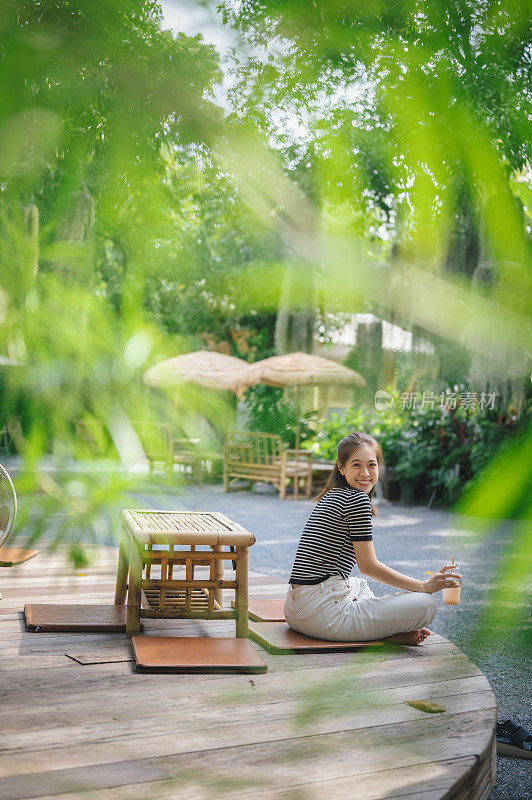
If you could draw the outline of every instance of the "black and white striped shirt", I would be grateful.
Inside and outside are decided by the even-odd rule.
[[[353,541],[372,541],[372,509],[369,496],[361,490],[350,488],[335,488],[329,490],[314,508],[307,522],[299,542],[289,583],[311,585],[316,584],[334,575],[347,579],[355,564]]]

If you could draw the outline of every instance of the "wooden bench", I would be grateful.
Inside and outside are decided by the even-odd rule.
[[[281,437],[273,434],[243,431],[227,431],[225,435],[224,450],[224,471],[223,478],[225,491],[229,491],[231,484],[240,479],[269,482],[278,489],[281,499],[285,499],[287,484],[292,479],[294,486],[294,497],[298,496],[300,479],[304,482],[304,493],[307,498],[311,497],[312,485],[312,453],[299,450],[284,449]]]

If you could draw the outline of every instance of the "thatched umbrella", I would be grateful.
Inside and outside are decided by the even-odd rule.
[[[326,358],[301,352],[295,352],[287,354],[271,357],[250,365],[245,372],[245,381],[250,385],[261,382],[278,387],[284,387],[306,385],[348,385],[360,387],[367,385],[365,379],[357,372]]]
[[[357,372],[326,358],[301,352],[296,352],[288,354],[268,358],[250,365],[245,372],[245,380],[249,386],[260,382],[276,387],[340,385],[349,385],[359,387],[367,385],[365,379]],[[296,430],[296,465],[298,460],[299,442],[299,421]],[[295,497],[297,497],[297,471],[295,477]]]
[[[229,391],[237,395],[249,385],[241,377],[249,366],[247,362],[241,359],[213,351],[201,350],[180,355],[155,364],[144,373],[144,382],[151,387],[173,389],[180,391],[181,387],[189,392],[191,384],[213,390]],[[214,419],[222,427],[234,418],[237,404],[223,401],[214,394],[208,398],[202,396],[200,403],[203,417],[212,427]],[[202,440],[207,434],[201,422],[203,431],[200,435]],[[186,418],[182,411],[181,418],[183,426]],[[191,426],[197,428],[197,419]],[[175,399],[176,405],[178,400],[176,395]],[[194,401],[198,403],[197,396]],[[196,445],[200,439],[196,439]]]
[[[243,373],[250,367],[244,360],[235,357],[212,351],[202,350],[170,358],[150,367],[144,374],[144,380],[148,385],[156,387],[169,387],[188,382],[194,383],[208,388],[229,390],[236,393],[243,387],[248,385]]]

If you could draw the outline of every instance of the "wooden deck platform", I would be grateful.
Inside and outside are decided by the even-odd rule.
[[[92,800],[180,800],[229,797],[233,800],[338,800],[394,798],[468,800],[489,797],[495,776],[496,700],[485,676],[457,647],[436,634],[420,647],[397,647],[378,652],[299,655],[271,655],[261,650],[270,670],[264,675],[141,674],[134,671],[130,646],[122,634],[28,633],[21,612],[25,602],[112,603],[117,554],[113,548],[100,548],[93,567],[75,571],[58,556],[41,555],[17,569],[0,569],[0,781],[0,800],[83,797]],[[144,632],[155,635],[234,635],[234,622],[147,620]],[[279,583],[252,573],[250,593],[278,594]],[[426,714],[404,701],[429,699],[446,708],[444,713]]]

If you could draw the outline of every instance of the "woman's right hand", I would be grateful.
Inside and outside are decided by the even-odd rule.
[[[459,586],[461,581],[462,575],[453,572],[450,576],[445,574],[447,571],[456,569],[456,565],[445,565],[429,578],[421,582],[423,587],[423,591],[427,593],[434,593],[444,588],[449,588]]]

